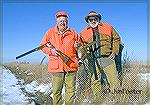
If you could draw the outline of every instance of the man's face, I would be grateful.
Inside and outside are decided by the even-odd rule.
[[[61,16],[57,18],[57,24],[59,31],[65,31],[68,26],[68,22],[67,17]]]
[[[94,28],[98,26],[99,22],[99,18],[95,16],[91,16],[93,17],[89,17],[88,22],[90,26],[90,27]]]

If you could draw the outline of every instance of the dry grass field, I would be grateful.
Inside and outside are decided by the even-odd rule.
[[[137,105],[143,105],[147,103],[150,98],[150,84],[149,86],[150,81],[148,78],[150,79],[150,77],[147,77],[146,74],[150,73],[149,69],[150,67],[150,65],[145,64],[141,62],[131,62],[125,66],[124,67],[124,73],[123,77],[122,86],[119,86],[119,90],[114,99],[116,101],[114,102],[110,101],[111,98],[107,96],[104,103],[107,105],[110,103],[110,105],[133,105],[135,102],[136,104]],[[36,80],[40,85],[41,83],[46,84],[51,82],[51,78],[49,73],[47,71],[47,65],[45,64],[30,64],[14,63],[10,63],[8,64],[4,64],[5,68],[9,69],[18,79],[23,79],[25,84],[31,83],[34,80]],[[82,72],[84,71],[79,71],[78,70],[77,81],[82,81],[84,82],[82,84],[78,84],[77,87],[77,99],[82,99],[82,105],[86,105],[88,102],[88,105],[93,105],[88,101],[92,99],[92,94],[90,90],[90,85],[88,85],[88,82],[83,81],[87,79],[83,78],[78,78],[80,76],[82,76]],[[39,100],[37,101],[40,103],[47,101],[46,103],[51,100],[49,100],[48,96],[44,96],[44,94],[38,93],[37,96]],[[83,88],[81,90],[81,87],[85,87]],[[30,96],[27,94],[26,94],[26,95]]]

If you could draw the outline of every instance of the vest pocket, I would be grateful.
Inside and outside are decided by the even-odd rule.
[[[58,69],[59,67],[59,65],[58,60],[52,60],[52,58],[49,62],[49,68],[52,69]]]

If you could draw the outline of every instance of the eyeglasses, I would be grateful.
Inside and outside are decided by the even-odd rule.
[[[88,21],[91,22],[94,20],[95,21],[99,20],[98,19],[97,17],[91,17],[93,18],[89,18]]]

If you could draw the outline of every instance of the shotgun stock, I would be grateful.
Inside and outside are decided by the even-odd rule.
[[[65,54],[59,50],[55,48],[54,44],[53,46],[51,42],[50,42],[48,43],[51,47],[52,48],[56,49],[57,55],[61,56],[60,57],[67,66],[72,67],[76,67],[76,65],[74,61],[69,58],[71,57],[69,57]]]

